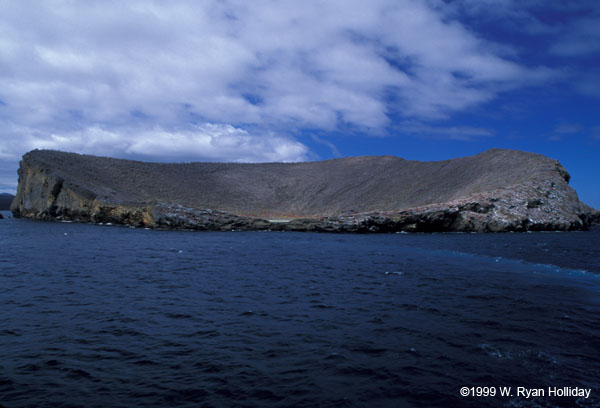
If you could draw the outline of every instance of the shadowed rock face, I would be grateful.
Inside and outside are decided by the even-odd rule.
[[[51,151],[31,151],[24,156],[20,166],[18,192],[11,209],[16,216],[44,219],[64,219],[97,222],[110,222],[157,228],[179,228],[204,230],[257,229],[355,232],[398,231],[508,231],[585,229],[597,213],[578,200],[576,192],[568,186],[569,174],[557,161],[535,154],[516,151],[493,149],[474,156],[436,162],[410,161],[391,156],[346,158],[316,162],[247,164],[221,163],[187,163],[183,164],[149,163]]]

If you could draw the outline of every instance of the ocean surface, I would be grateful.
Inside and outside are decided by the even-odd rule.
[[[564,407],[596,407],[600,405],[600,231],[559,233],[338,235],[321,233],[156,231],[123,227],[8,219],[0,220],[0,407]],[[591,389],[590,397],[517,397],[517,387],[540,389],[574,387]],[[461,396],[461,387],[495,387],[497,396]],[[500,387],[511,387],[513,396],[500,396]]]

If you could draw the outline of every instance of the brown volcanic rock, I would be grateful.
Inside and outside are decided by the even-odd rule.
[[[578,200],[576,192],[568,186],[569,174],[558,162],[541,155],[517,151],[493,149],[474,156],[436,162],[410,161],[391,156],[354,157],[316,162],[246,164],[224,163],[149,163],[51,151],[31,151],[24,156],[20,166],[18,192],[11,209],[18,216],[47,219],[70,219],[95,222],[110,222],[152,227],[220,230],[243,229],[305,230],[351,232],[400,231],[507,231],[584,229],[592,222],[594,211]],[[268,222],[272,218],[285,218],[284,222]]]

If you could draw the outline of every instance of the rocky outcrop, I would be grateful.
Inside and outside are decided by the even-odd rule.
[[[204,230],[270,230],[348,232],[398,232],[471,231],[484,232],[585,229],[598,219],[598,212],[579,201],[576,193],[568,184],[570,175],[558,162],[540,155],[516,151],[494,149],[475,156],[438,162],[414,162],[389,156],[348,158],[320,162],[251,164],[215,163],[161,164],[113,159],[51,151],[33,151],[24,156],[20,166],[18,191],[11,208],[16,217],[74,220],[84,222],[124,224],[138,227]]]
[[[592,225],[600,225],[600,211],[593,208],[584,204],[583,203],[585,218],[586,216],[586,223]]]

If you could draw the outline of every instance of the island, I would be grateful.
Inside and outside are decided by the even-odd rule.
[[[393,156],[361,156],[309,162],[285,163],[154,163],[45,150],[34,150],[24,155],[20,163],[17,194],[10,207],[14,216],[46,220],[66,220],[83,222],[119,224],[157,229],[314,231],[331,232],[490,232],[558,230],[585,230],[598,219],[598,211],[580,202],[574,189],[569,186],[570,175],[559,162],[538,154],[512,150],[492,149],[473,156],[433,162],[412,161]]]
[[[14,198],[14,195],[7,193],[0,193],[0,211],[5,211],[9,210],[12,202]]]

